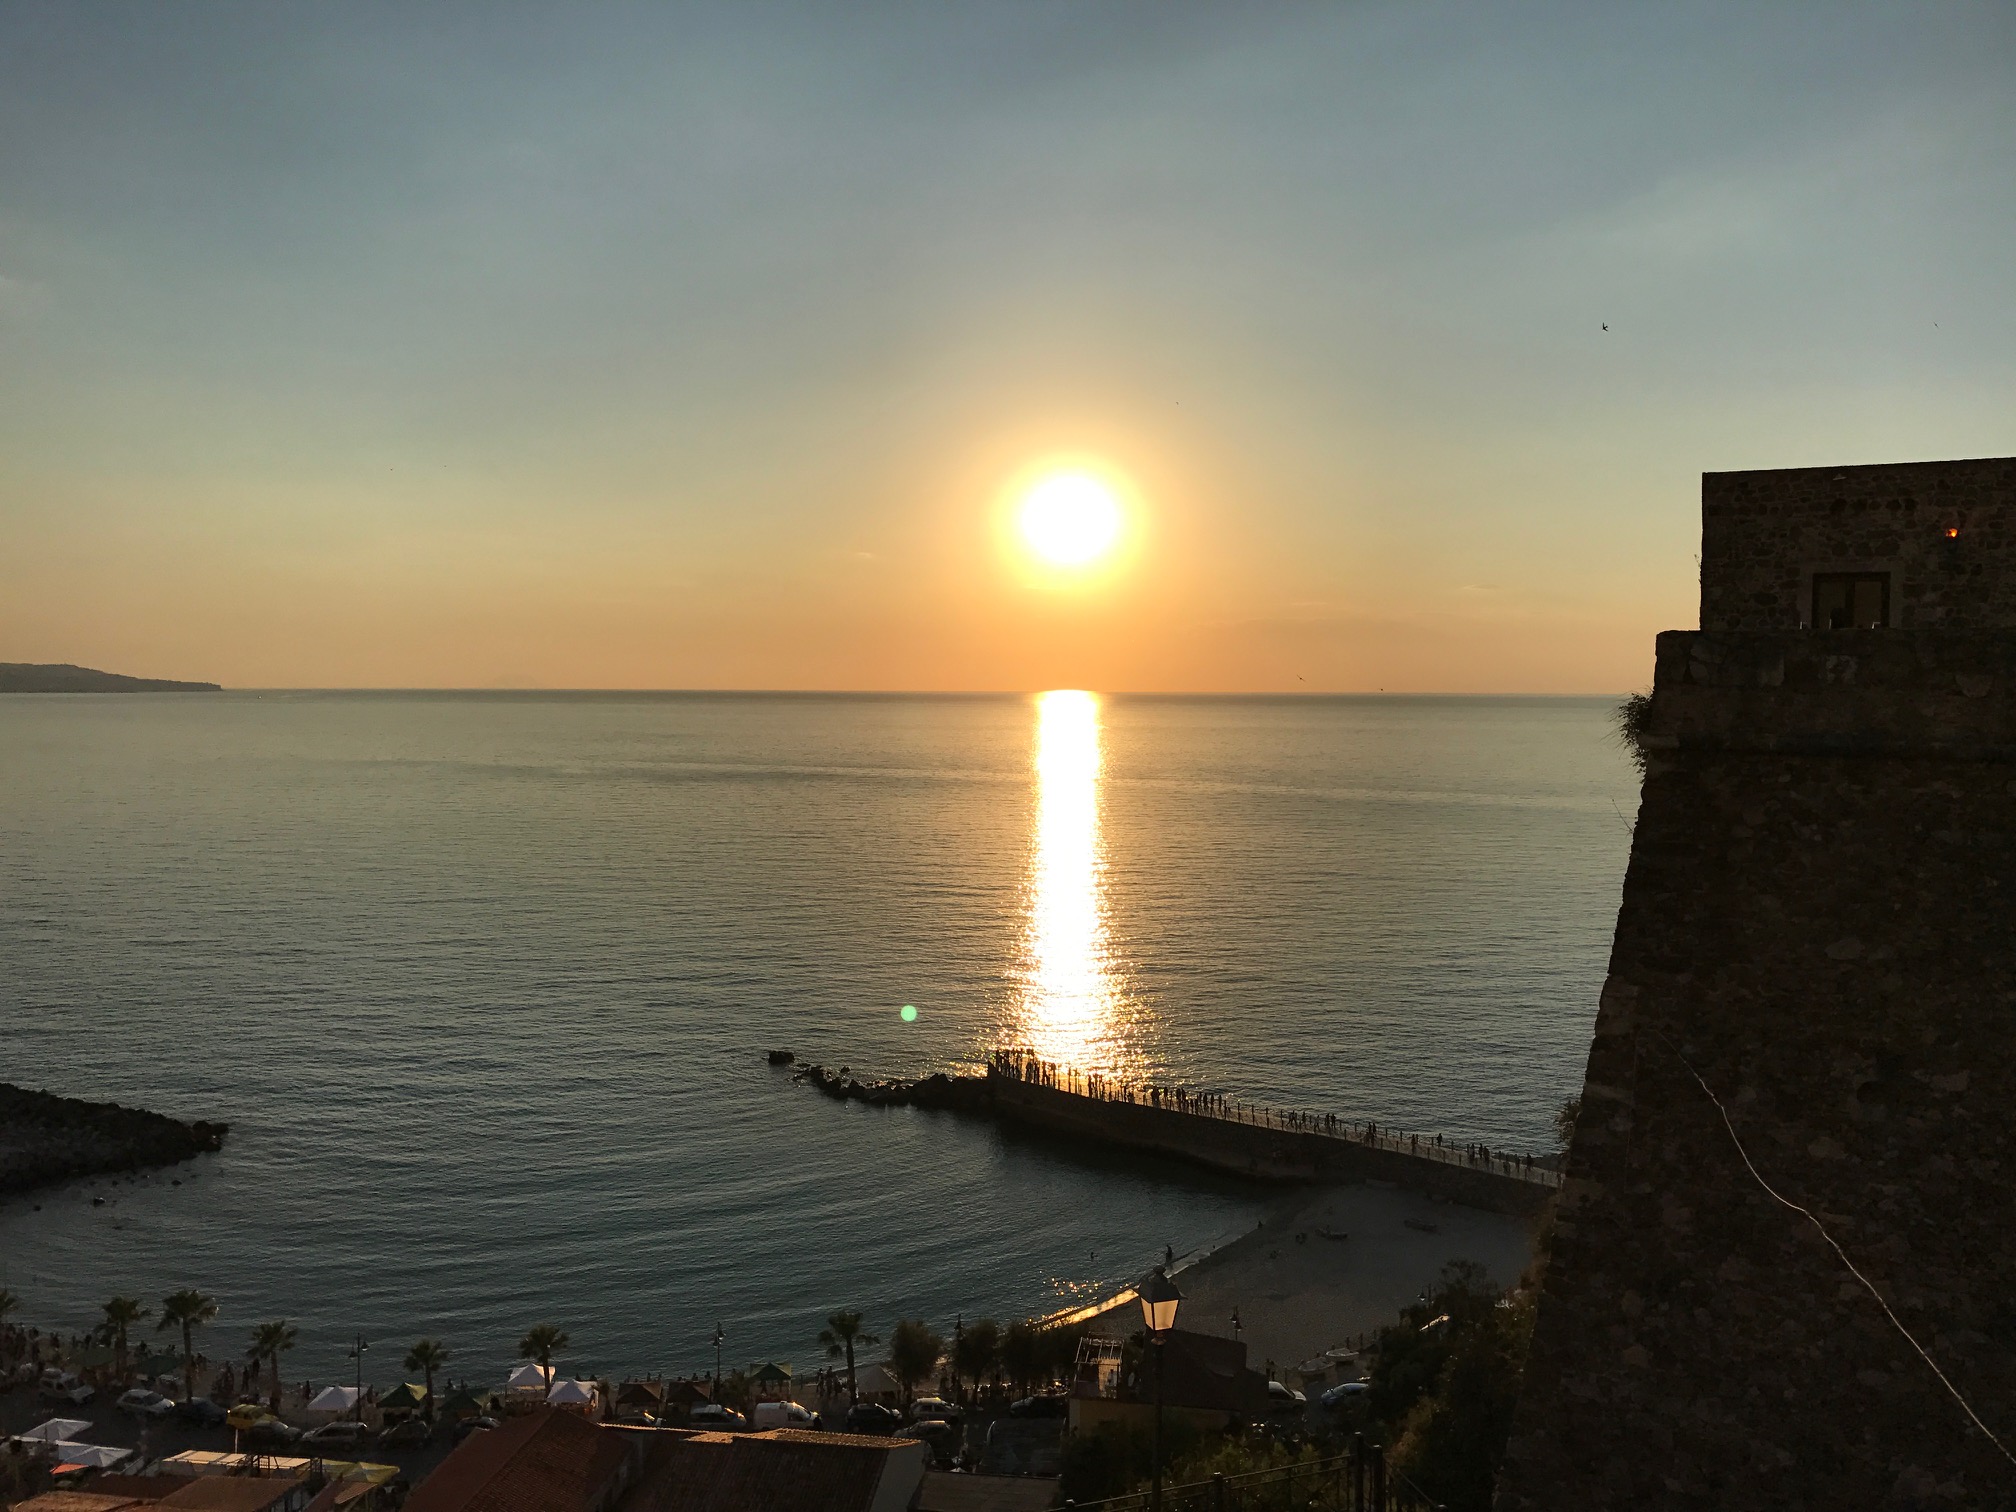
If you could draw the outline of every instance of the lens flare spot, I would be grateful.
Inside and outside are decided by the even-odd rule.
[[[900,1017],[904,1023],[914,1023],[918,1016],[918,1009],[913,1005],[905,1004],[900,1011]]]

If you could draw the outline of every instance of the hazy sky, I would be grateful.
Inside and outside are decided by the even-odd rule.
[[[0,8],[0,656],[248,685],[1459,690],[1615,691],[1648,681],[1653,632],[1691,624],[1702,470],[2016,453],[2016,5],[1106,3],[602,5],[10,3]],[[1124,571],[1078,591],[1024,582],[996,540],[1001,491],[1037,458],[1096,456],[1134,484],[1141,531]]]

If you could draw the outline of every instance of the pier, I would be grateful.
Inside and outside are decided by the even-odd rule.
[[[1190,1161],[1229,1174],[1273,1182],[1383,1181],[1489,1210],[1525,1215],[1540,1211],[1560,1187],[1562,1175],[1550,1160],[1401,1132],[1328,1114],[1267,1106],[1189,1089],[1127,1082],[1047,1062],[1025,1048],[994,1051],[986,1071],[987,1101],[998,1118],[1016,1123]]]

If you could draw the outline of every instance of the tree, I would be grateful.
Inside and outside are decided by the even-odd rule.
[[[1032,1388],[1042,1363],[1043,1345],[1039,1328],[1032,1322],[1024,1320],[1011,1324],[1002,1335],[999,1347],[1000,1364],[1018,1395],[1027,1395]]]
[[[164,1299],[160,1318],[157,1323],[157,1332],[174,1327],[180,1330],[185,1360],[185,1397],[195,1397],[195,1374],[196,1368],[193,1340],[194,1330],[214,1320],[219,1313],[216,1299],[192,1289],[183,1289]]]
[[[433,1421],[435,1414],[434,1379],[436,1371],[444,1368],[450,1358],[448,1349],[439,1341],[429,1338],[423,1338],[415,1343],[405,1357],[404,1368],[409,1371],[419,1371],[423,1373],[427,1397],[425,1412],[428,1420]]]
[[[1576,1122],[1581,1111],[1581,1098],[1579,1094],[1565,1100],[1555,1114],[1554,1123],[1557,1140],[1564,1152],[1571,1142]]]
[[[1000,1345],[1000,1329],[993,1320],[983,1318],[963,1331],[954,1346],[954,1364],[956,1371],[976,1386],[996,1369]]]
[[[914,1396],[916,1385],[931,1378],[935,1374],[944,1351],[944,1340],[920,1320],[902,1320],[895,1325],[890,1338],[890,1370],[902,1387],[906,1406]]]
[[[829,1315],[826,1328],[818,1335],[818,1343],[825,1351],[828,1358],[845,1358],[850,1408],[857,1402],[855,1352],[857,1347],[872,1347],[880,1342],[879,1337],[862,1331],[862,1315],[859,1311],[841,1310]]]
[[[147,1316],[150,1310],[136,1298],[116,1296],[103,1305],[105,1335],[115,1351],[116,1372],[122,1383],[126,1381],[129,1330]]]
[[[278,1354],[294,1347],[299,1331],[283,1319],[260,1324],[253,1331],[248,1352],[254,1359],[267,1361],[270,1367],[270,1407],[275,1415],[279,1415],[281,1400],[281,1378],[278,1366]]]
[[[536,1360],[543,1372],[549,1389],[552,1383],[551,1357],[555,1351],[566,1348],[570,1341],[569,1336],[557,1326],[549,1323],[540,1323],[532,1327],[518,1344],[519,1357]]]

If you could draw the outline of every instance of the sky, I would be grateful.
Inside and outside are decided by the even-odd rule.
[[[0,9],[0,657],[256,686],[1620,692],[1649,682],[1653,634],[1694,624],[1701,472],[2016,453],[2016,6],[1996,4],[1200,4],[1082,0],[817,4],[10,3]],[[1089,575],[1036,574],[1003,542],[1003,509],[1057,458],[1116,479],[1128,506],[1125,550]]]

